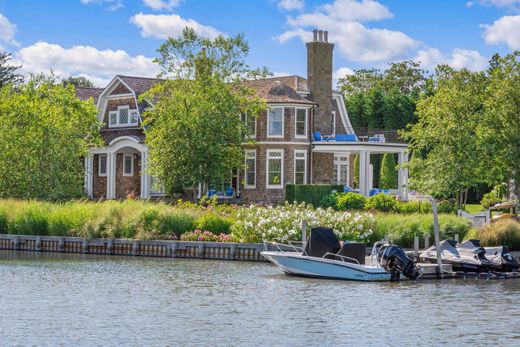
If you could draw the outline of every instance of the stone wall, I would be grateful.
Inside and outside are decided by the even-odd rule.
[[[334,164],[334,154],[330,153],[313,153],[312,157],[313,157],[312,165],[313,167],[313,184],[333,184]]]
[[[132,195],[136,198],[140,198],[141,188],[141,155],[136,153],[131,153],[133,156],[133,176],[124,176],[123,171],[123,153],[118,153],[116,157],[116,198],[126,198]]]

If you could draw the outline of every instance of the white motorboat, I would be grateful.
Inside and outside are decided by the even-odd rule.
[[[377,242],[373,248],[367,265],[365,262],[366,247],[364,244],[344,243],[342,247],[331,229],[323,228],[313,228],[309,239],[304,248],[293,243],[283,244],[274,242],[264,243],[266,251],[260,253],[287,274],[300,276],[360,281],[396,281],[403,277],[414,279],[419,275],[414,261],[407,257],[401,248],[382,242]]]

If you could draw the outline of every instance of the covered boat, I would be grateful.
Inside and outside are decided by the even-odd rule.
[[[465,250],[469,250],[473,252],[483,253],[484,257],[490,262],[492,263],[496,270],[508,272],[513,271],[519,271],[520,265],[509,252],[507,246],[487,247],[481,247],[479,240],[469,240],[462,243],[457,244],[457,248],[461,251]]]
[[[310,277],[365,281],[386,281],[399,280],[401,275],[413,279],[419,275],[414,263],[399,247],[382,243],[375,243],[370,259],[370,264],[365,265],[366,245],[361,243],[344,242],[342,246],[331,228],[316,227],[311,230],[309,239],[303,248],[291,244],[287,245],[273,242],[265,243],[266,251],[260,253],[287,274]]]
[[[444,240],[439,243],[442,263],[451,264],[454,271],[473,272],[481,272],[493,270],[497,268],[496,264],[487,259],[484,255],[486,251],[482,248],[457,248],[457,242],[453,240]],[[419,255],[419,260],[426,263],[437,263],[437,256],[436,247],[432,246]]]

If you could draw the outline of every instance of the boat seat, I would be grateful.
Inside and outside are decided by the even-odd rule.
[[[366,244],[358,242],[351,242],[345,241],[343,244],[342,249],[341,247],[340,251],[336,254],[355,259],[360,263],[358,264],[364,265],[365,263],[366,251]]]

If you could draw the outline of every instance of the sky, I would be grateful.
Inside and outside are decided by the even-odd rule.
[[[203,36],[213,38],[220,34],[230,36],[243,33],[250,46],[250,53],[247,60],[251,67],[267,67],[276,75],[306,75],[306,42],[312,39],[312,29],[329,30],[329,42],[334,43],[334,77],[338,78],[362,68],[384,68],[391,62],[413,59],[420,61],[423,68],[430,70],[440,63],[445,63],[457,68],[484,69],[494,52],[503,55],[520,49],[520,0],[220,0],[0,0],[0,49],[11,52],[15,63],[22,66],[24,73],[53,71],[59,77],[84,76],[92,80],[96,86],[103,87],[117,74],[153,77],[160,71],[152,59],[157,56],[156,50],[168,36],[178,36],[187,25]]]

